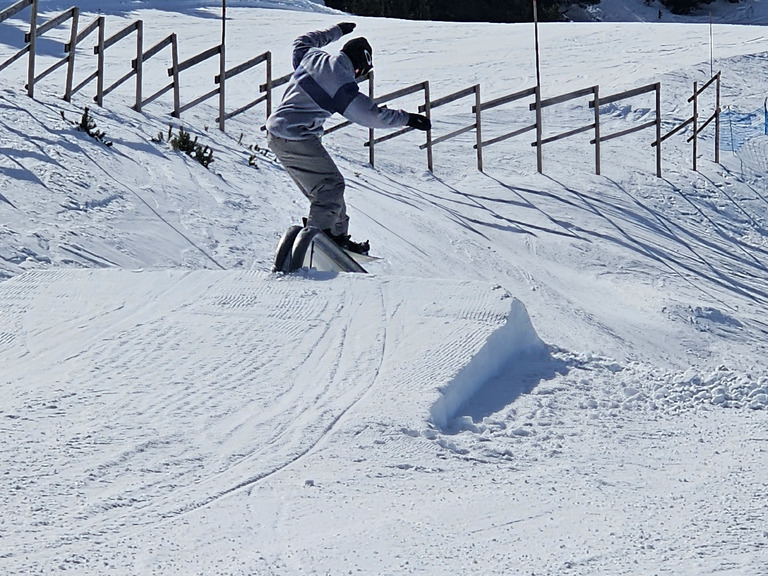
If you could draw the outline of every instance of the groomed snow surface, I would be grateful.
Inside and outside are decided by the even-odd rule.
[[[306,202],[265,148],[261,106],[227,122],[227,133],[218,132],[213,100],[183,114],[183,126],[215,151],[209,171],[167,143],[171,101],[165,96],[137,114],[130,83],[94,107],[91,87],[64,103],[61,72],[39,83],[34,101],[25,95],[26,67],[21,62],[0,73],[0,542],[0,574],[295,576],[306,574],[768,575],[768,376],[766,372],[768,279],[768,136],[756,131],[768,92],[768,43],[760,26],[730,25],[749,10],[757,23],[768,10],[757,1],[715,7],[715,24],[648,21],[646,6],[605,2],[602,15],[635,14],[632,23],[572,23],[540,26],[544,97],[599,84],[602,96],[661,81],[665,132],[690,117],[692,86],[723,70],[722,105],[752,124],[723,124],[721,162],[713,163],[713,128],[701,135],[697,173],[691,170],[690,130],[663,143],[664,177],[656,178],[652,129],[602,144],[602,176],[596,176],[589,133],[547,145],[540,175],[530,134],[485,149],[485,173],[475,170],[472,133],[435,147],[435,174],[428,173],[419,133],[377,145],[377,168],[367,166],[366,129],[352,128],[325,138],[346,176],[352,238],[370,238],[376,260],[367,275],[307,271],[287,276],[268,272],[279,236],[306,213]],[[434,98],[480,82],[485,101],[535,84],[532,26],[414,22],[353,18],[376,48],[377,94],[429,79]],[[277,76],[289,71],[291,41],[300,33],[350,19],[314,2],[237,2],[229,8],[227,59],[232,66],[271,49]],[[148,47],[176,30],[183,60],[220,41],[219,2],[81,2],[83,24],[102,12],[110,34],[141,17]],[[603,135],[652,120],[655,101],[647,95],[602,108]],[[583,125],[595,117],[584,99],[560,105],[544,115],[547,136]],[[534,121],[525,102],[484,113],[486,140]],[[434,110],[435,138],[473,122],[468,100]],[[182,74],[185,101],[210,90],[216,63]],[[24,18],[0,23],[0,61],[21,48]],[[108,73],[112,82],[123,75],[136,47],[128,39],[109,48]],[[257,75],[227,84],[232,108],[252,100]],[[86,105],[112,147],[74,129]],[[40,40],[41,70],[60,56],[60,43]],[[78,51],[78,78],[86,76],[95,58],[87,41]],[[156,90],[168,81],[164,62],[144,71]],[[67,5],[41,1],[46,19]],[[712,113],[711,91],[700,101],[703,116]],[[391,104],[415,111],[417,96]]]

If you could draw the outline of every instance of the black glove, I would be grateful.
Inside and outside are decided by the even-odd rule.
[[[430,119],[423,115],[411,113],[409,113],[409,117],[408,119],[407,126],[411,127],[418,130],[425,131],[429,130],[432,128]]]
[[[350,33],[355,29],[356,25],[355,23],[347,22],[343,22],[338,24],[338,26],[341,30],[342,31],[342,35],[345,35]]]

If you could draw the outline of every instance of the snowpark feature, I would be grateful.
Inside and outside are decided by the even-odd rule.
[[[259,112],[228,123],[226,135],[215,130],[213,105],[185,115],[183,125],[215,150],[210,171],[154,137],[168,128],[167,103],[132,112],[130,89],[90,112],[113,145],[108,148],[61,118],[78,118],[89,98],[64,103],[54,77],[39,85],[35,101],[23,95],[24,66],[8,69],[0,78],[0,439],[4,465],[0,480],[0,573],[14,575],[69,573],[81,575],[516,574],[766,574],[768,382],[766,363],[768,142],[759,134],[711,163],[711,133],[701,141],[700,172],[690,172],[690,149],[683,135],[665,146],[665,178],[656,178],[647,134],[603,147],[604,175],[595,177],[583,143],[564,142],[547,150],[546,175],[535,173],[535,156],[525,138],[487,150],[484,174],[475,171],[470,136],[436,152],[434,176],[424,171],[416,139],[380,145],[378,169],[366,166],[365,129],[330,135],[326,141],[347,177],[352,234],[369,237],[375,255],[366,275],[322,272],[270,275],[275,244],[283,230],[306,214],[305,200],[263,148]],[[599,83],[611,92],[661,80],[667,126],[687,117],[690,87],[710,74],[707,24],[545,24],[541,30],[545,89],[561,91]],[[377,80],[383,92],[430,78],[437,95],[480,81],[489,96],[532,85],[532,26],[409,22],[356,18],[377,51]],[[336,23],[341,16],[308,1],[289,12],[256,0],[230,9],[228,54],[235,62],[271,48],[277,71],[289,69],[290,43],[299,33]],[[723,71],[723,104],[748,113],[762,108],[768,85],[763,28],[715,23],[715,66]],[[180,47],[213,45],[218,39],[218,2],[96,4],[116,28],[142,17],[148,39],[178,31]],[[610,114],[616,130],[643,119],[652,106],[634,102]],[[447,106],[432,118],[443,130],[464,125],[465,116]],[[494,119],[500,134],[524,112],[512,108]],[[562,107],[562,126],[581,122],[577,108]]]

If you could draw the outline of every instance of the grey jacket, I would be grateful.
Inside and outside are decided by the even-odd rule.
[[[343,32],[337,25],[326,30],[311,32],[301,36],[294,41],[293,64],[295,72],[289,82],[281,102],[267,120],[266,127],[271,134],[289,140],[299,140],[322,136],[324,122],[336,112],[353,122],[371,128],[385,128],[405,126],[408,120],[408,113],[402,110],[391,110],[383,106],[378,106],[368,97],[360,92],[354,76],[353,64],[343,52],[333,55],[318,49],[341,38]]]

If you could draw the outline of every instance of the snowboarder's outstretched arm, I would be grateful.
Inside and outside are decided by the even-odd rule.
[[[308,51],[312,48],[321,48],[339,39],[344,35],[349,33],[355,28],[355,24],[345,22],[333,26],[329,29],[317,31],[309,32],[297,38],[293,44],[293,49],[292,62],[294,70],[297,68]]]
[[[351,121],[369,128],[387,128],[407,126],[424,131],[431,129],[431,123],[427,117],[419,114],[409,113],[403,110],[393,110],[383,106],[379,106],[365,94],[358,93],[343,112],[344,117]]]
[[[389,109],[385,106],[379,106],[364,94],[358,92],[357,94],[343,113],[344,117],[353,122],[369,128],[389,128],[403,126],[407,125],[409,114],[402,110],[397,110]]]

